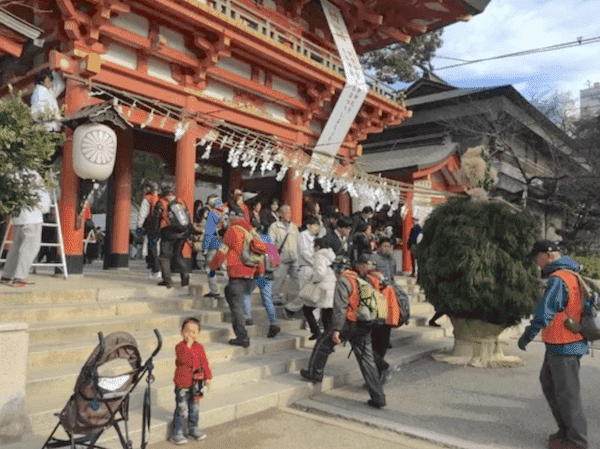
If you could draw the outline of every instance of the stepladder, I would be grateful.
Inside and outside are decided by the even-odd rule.
[[[42,236],[40,248],[40,252],[36,256],[32,265],[33,272],[36,273],[38,267],[51,267],[61,272],[64,279],[68,278],[67,264],[64,249],[63,237],[60,220],[56,190],[54,189],[49,193],[50,197],[50,212],[45,215],[44,223],[42,225]],[[9,218],[0,248],[0,263],[6,263],[5,250],[13,243],[12,238],[14,227],[12,219]]]

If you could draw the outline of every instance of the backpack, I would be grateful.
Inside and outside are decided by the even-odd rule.
[[[370,283],[359,277],[357,277],[360,301],[358,306],[357,315],[358,320],[364,322],[385,322],[388,316],[388,300],[383,294],[373,287]]]
[[[407,294],[403,290],[402,288],[394,284],[386,286],[382,291],[383,295],[386,297],[388,305],[388,315],[386,320],[386,324],[396,327],[398,327],[409,322],[410,314],[410,300]]]
[[[587,341],[594,341],[600,339],[600,315],[598,309],[598,301],[599,293],[597,288],[591,280],[585,278],[579,274],[570,270],[567,270],[575,275],[578,279],[580,285],[583,305],[582,318],[580,323],[568,318],[565,322],[565,326],[573,332],[581,333]]]
[[[238,225],[236,227],[244,231],[244,238],[243,249],[240,257],[244,265],[251,267],[257,267],[265,258],[265,251],[259,248],[263,242],[255,229],[249,231]]]
[[[281,259],[276,247],[273,243],[264,242],[267,247],[267,253],[265,256],[265,272],[272,272],[276,267],[280,265]]]
[[[190,223],[190,219],[189,214],[187,209],[184,205],[180,203],[175,200],[169,201],[168,211],[168,215],[170,223],[170,227],[179,232],[185,231],[189,229]]]

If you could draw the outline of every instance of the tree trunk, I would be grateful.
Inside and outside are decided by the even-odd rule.
[[[440,352],[433,355],[434,359],[442,362],[488,368],[503,367],[515,367],[524,365],[520,357],[504,355],[502,345],[506,344],[497,339],[504,329],[498,325],[488,323],[484,321],[450,317],[452,323],[454,328],[454,346],[452,350],[448,352]]]

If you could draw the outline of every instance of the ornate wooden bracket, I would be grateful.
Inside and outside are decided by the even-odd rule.
[[[65,18],[64,27],[69,38],[76,41],[83,41],[88,45],[92,45],[98,41],[100,33],[99,32],[101,26],[110,20],[111,15],[116,14],[122,14],[130,12],[130,6],[117,0],[91,0],[91,3],[95,4],[95,11],[92,16],[76,8],[71,0],[57,0],[57,4],[61,10]]]
[[[206,70],[217,63],[221,57],[231,57],[231,39],[226,31],[219,35],[218,35],[216,40],[210,40],[202,36],[196,36],[195,41],[195,45],[204,53],[205,57],[201,62],[199,68],[194,75],[194,82],[198,83],[205,78]]]
[[[100,33],[99,32],[101,26],[109,21],[112,15],[130,13],[130,6],[115,0],[97,0],[96,13],[91,18],[91,26],[89,33],[88,44],[92,45],[93,41],[98,41]]]
[[[316,83],[312,83],[306,86],[305,94],[309,99],[307,108],[302,115],[305,122],[309,123],[313,117],[319,114],[323,109],[325,105],[331,102],[336,92],[334,87],[332,86],[317,85]]]
[[[301,14],[305,6],[311,2],[311,0],[274,0],[278,12],[285,14],[292,19],[298,18]]]
[[[352,144],[355,144],[366,139],[368,134],[377,133],[381,133],[385,127],[384,122],[384,111],[379,108],[374,108],[367,106],[363,106],[359,112],[356,119],[352,125],[347,137],[346,141]]]

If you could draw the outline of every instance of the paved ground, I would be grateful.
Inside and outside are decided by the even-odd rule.
[[[361,385],[351,385],[325,393],[299,403],[306,410],[311,408],[357,420],[408,435],[418,436],[438,443],[461,448],[487,448],[534,449],[547,447],[547,436],[557,430],[539,384],[538,377],[544,354],[544,348],[542,342],[534,342],[528,346],[527,352],[523,353],[516,347],[516,340],[510,340],[506,353],[512,355],[520,355],[526,363],[522,368],[486,369],[454,366],[436,362],[430,356],[405,366],[385,388],[388,406],[381,410],[373,410],[363,404],[368,395]],[[595,357],[587,356],[582,359],[581,377],[583,402],[588,425],[589,448],[600,448],[600,360],[596,353]]]
[[[436,362],[430,357],[403,366],[385,388],[388,406],[380,411],[366,406],[367,393],[360,383],[333,390],[296,403],[289,409],[272,410],[225,425],[207,429],[207,441],[189,443],[191,448],[235,449],[240,448],[294,448],[316,447],[339,448],[404,448],[427,449],[446,447],[465,449],[542,449],[547,447],[547,436],[556,430],[554,422],[539,386],[538,375],[544,352],[543,344],[536,342],[530,344],[526,353],[521,353],[516,346],[516,340],[511,340],[506,352],[511,355],[520,354],[526,365],[520,368],[488,369],[454,366]],[[589,449],[600,447],[600,399],[597,394],[600,388],[600,366],[598,357],[587,356],[582,359],[581,379],[584,405],[588,423]],[[151,449],[166,449],[173,446],[166,442],[153,445]]]
[[[374,447],[381,448],[415,448],[430,449],[434,447],[530,449],[545,448],[547,435],[555,431],[555,425],[540,388],[538,376],[544,353],[543,344],[536,342],[530,344],[526,353],[519,351],[513,338],[505,352],[511,355],[519,355],[525,360],[525,367],[487,370],[439,363],[428,357],[403,367],[386,387],[388,406],[380,411],[366,407],[367,392],[358,384],[336,389],[296,404],[296,409],[273,410],[208,430],[208,441],[187,445],[193,448],[299,448],[321,446],[332,448]],[[101,263],[97,261],[90,267],[86,267],[85,276],[72,276],[68,280],[43,274],[29,276],[37,284],[21,289],[1,286],[2,292],[26,291],[35,292],[128,286],[153,285],[158,281],[147,279],[143,261],[132,261],[131,269],[106,271],[101,269]],[[597,355],[583,357],[581,373],[583,400],[589,431],[589,448],[600,448],[600,362]],[[155,445],[151,449],[161,449],[173,446],[166,442]],[[200,282],[200,275],[192,273],[192,284],[195,277]]]
[[[304,413],[299,410],[287,409],[273,409],[229,423],[207,429],[208,438],[201,442],[191,442],[184,446],[193,449],[289,449],[324,448],[364,449],[368,448],[387,449],[436,449],[442,446],[408,436],[400,435],[394,432],[375,428],[371,426],[341,419]],[[149,449],[172,449],[174,445],[168,442],[151,445]]]

